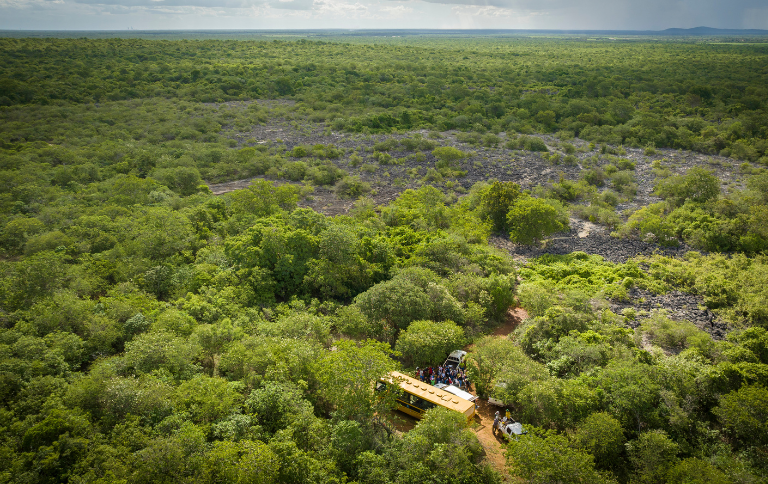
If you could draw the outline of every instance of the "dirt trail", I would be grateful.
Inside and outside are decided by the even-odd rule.
[[[472,427],[485,451],[486,457],[496,470],[500,472],[506,482],[512,482],[512,478],[507,471],[506,461],[504,453],[505,438],[500,434],[494,435],[492,428],[495,412],[502,409],[489,404],[484,400],[478,400],[478,409]],[[522,308],[510,309],[505,323],[494,331],[492,335],[500,338],[504,338],[511,334],[524,319],[528,318],[528,313]],[[470,350],[471,345],[464,349]]]
[[[500,434],[494,434],[492,428],[495,412],[504,409],[490,405],[486,400],[477,400],[478,407],[475,417],[470,423],[470,427],[476,434],[484,450],[485,456],[490,464],[502,475],[505,482],[513,482],[514,478],[508,473],[504,451],[505,438]],[[492,336],[504,338],[511,334],[521,322],[529,317],[527,312],[521,308],[509,309],[505,322],[493,331]],[[397,432],[402,433],[412,430],[417,423],[416,419],[401,412],[395,412],[395,427]],[[469,345],[463,349],[468,352],[474,345]],[[474,388],[468,389],[473,395],[477,394]]]

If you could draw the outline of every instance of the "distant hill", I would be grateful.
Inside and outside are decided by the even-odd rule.
[[[672,28],[657,32],[666,35],[699,36],[724,35],[730,36],[735,35],[768,35],[768,30],[752,29],[721,29],[702,26],[688,29]]]

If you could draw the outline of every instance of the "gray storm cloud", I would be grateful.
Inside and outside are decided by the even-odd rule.
[[[98,5],[128,7],[147,7],[152,8],[175,7],[200,7],[222,9],[248,8],[256,6],[268,5],[273,8],[287,10],[312,10],[314,7],[314,0],[273,0],[269,1],[263,0],[73,0],[77,3],[93,5]]]
[[[94,5],[104,5],[130,7],[153,7],[157,8],[166,7],[194,7],[225,8],[248,8],[253,6],[264,5],[266,2],[262,0],[75,0],[75,3]]]
[[[591,30],[659,30],[672,27],[688,28],[697,26],[768,29],[768,0],[0,0],[0,28],[57,28],[122,26],[125,20],[118,20],[117,16],[130,16],[141,25],[150,25],[154,28],[184,28],[188,25],[214,25],[218,28],[275,28],[345,28],[349,27],[384,28],[454,28],[457,24],[464,28],[517,28]],[[364,23],[349,20],[351,11],[366,11],[371,20]],[[391,15],[393,4],[410,13],[405,17]],[[168,18],[168,24],[162,24],[159,18]],[[297,18],[306,19],[304,23],[296,21]],[[306,12],[312,15],[293,15]]]
[[[607,28],[651,29],[661,27],[689,27],[702,25],[729,28],[742,28],[749,20],[749,16],[759,12],[768,13],[768,0],[526,0],[418,0],[425,3],[459,6],[492,7],[509,9],[521,14],[541,15],[555,17],[566,15],[573,20],[574,25],[568,28],[579,29],[584,23],[593,24],[599,22]],[[768,29],[768,24],[757,28]]]

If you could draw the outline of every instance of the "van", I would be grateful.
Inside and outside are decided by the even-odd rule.
[[[463,361],[468,352],[461,350],[456,350],[451,353],[445,361],[443,365],[445,367],[458,367]]]

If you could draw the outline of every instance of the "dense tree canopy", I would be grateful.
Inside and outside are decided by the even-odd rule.
[[[0,430],[0,482],[264,482],[416,482],[499,483],[505,474],[529,482],[765,482],[768,402],[768,176],[766,172],[766,53],[765,45],[569,38],[488,37],[345,38],[322,41],[261,39],[245,41],[175,40],[0,39]],[[490,459],[476,421],[437,407],[409,431],[398,432],[394,387],[377,393],[375,384],[392,371],[439,365],[460,346],[466,349],[472,392],[502,401],[529,432],[506,443],[506,459]],[[509,240],[530,245],[566,228],[571,215],[610,227],[615,235],[708,251],[642,256],[615,263],[581,252],[512,259]],[[492,179],[512,168],[486,156],[541,159],[553,176],[537,186]],[[686,149],[752,162],[735,168],[725,157],[685,168],[655,155],[660,147]],[[661,310],[649,301],[687,296],[683,312]],[[706,310],[711,319],[686,321],[690,313]],[[302,142],[281,139],[288,131],[301,133]],[[735,177],[721,184],[723,166]]]

